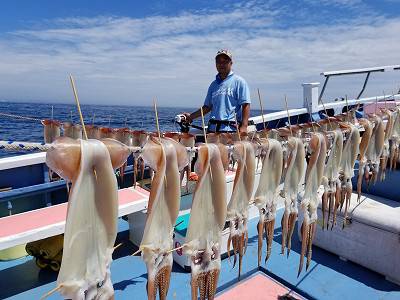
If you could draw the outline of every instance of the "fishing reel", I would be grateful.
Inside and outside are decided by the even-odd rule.
[[[189,132],[190,123],[187,121],[186,116],[182,114],[177,114],[179,115],[176,115],[173,121],[174,123],[178,124],[182,133],[186,133]]]
[[[188,133],[190,129],[190,127],[203,131],[203,127],[195,125],[190,122],[189,122],[184,114],[179,114],[177,115],[176,115],[173,121],[175,123],[179,125],[182,133]]]

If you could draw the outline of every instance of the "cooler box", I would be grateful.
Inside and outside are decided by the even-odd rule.
[[[362,194],[359,202],[357,202],[357,194],[353,193],[351,199],[351,204],[348,210],[348,223],[343,230],[342,226],[344,219],[344,207],[337,215],[337,224],[332,230],[321,230],[322,211],[320,205],[318,208],[318,223],[313,245],[317,246],[337,255],[342,259],[349,260],[381,274],[388,280],[400,284],[400,207],[398,202],[385,199],[377,196]],[[302,215],[300,211],[298,225],[300,240],[300,227],[302,220]]]

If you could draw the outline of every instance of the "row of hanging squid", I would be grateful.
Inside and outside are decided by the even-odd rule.
[[[221,265],[221,249],[222,231],[228,227],[229,233],[227,245],[229,261],[233,247],[233,268],[238,260],[239,278],[242,270],[242,259],[246,252],[248,237],[248,206],[253,203],[259,209],[258,236],[258,266],[261,262],[263,239],[266,238],[266,263],[271,253],[279,194],[284,200],[284,213],[281,221],[282,231],[282,242],[281,253],[289,255],[296,221],[300,212],[304,218],[301,227],[302,244],[298,275],[302,270],[305,256],[307,270],[310,264],[312,255],[312,242],[316,231],[318,206],[321,202],[323,230],[336,226],[336,213],[344,207],[344,228],[353,188],[351,179],[354,175],[354,167],[357,157],[359,161],[359,173],[357,183],[357,192],[360,196],[362,182],[369,184],[385,177],[387,165],[393,170],[399,161],[400,129],[400,110],[383,109],[379,113],[357,120],[352,112],[314,122],[242,135],[232,134],[207,134],[206,143],[196,144],[197,155],[194,167],[198,180],[194,191],[190,219],[183,251],[191,259],[191,285],[192,299],[214,299]],[[110,170],[122,167],[130,153],[128,145],[138,145],[142,148],[140,158],[153,172],[145,228],[139,249],[148,271],[147,299],[166,299],[171,276],[174,226],[179,213],[182,179],[190,173],[194,152],[187,149],[195,146],[195,136],[188,134],[166,133],[159,136],[141,132],[138,140],[134,140],[135,135],[131,130],[120,129],[128,138],[124,141],[116,137],[97,140],[93,139],[85,140],[62,137],[51,140],[54,149],[47,153],[47,165],[62,177],[72,182],[64,243],[64,255],[58,281],[60,291],[65,297],[75,299],[109,299],[113,294],[110,269],[112,246],[116,236],[116,218],[117,202],[115,198],[117,186]],[[227,200],[226,173],[234,168],[235,175],[232,193]],[[84,223],[79,216],[80,211],[89,212],[96,226]],[[111,197],[114,201],[106,204],[97,198],[100,192]],[[77,246],[76,236],[81,234],[85,243]],[[98,269],[97,276],[87,276],[92,269]],[[255,174],[260,171],[259,183],[255,187]],[[78,203],[86,203],[78,209],[70,209]],[[66,267],[79,261],[79,268]],[[83,251],[79,247],[91,249]],[[322,186],[323,194],[318,192]]]

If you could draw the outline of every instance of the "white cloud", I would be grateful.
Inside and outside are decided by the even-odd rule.
[[[292,105],[300,105],[302,95],[301,82],[321,80],[320,71],[397,64],[400,44],[395,42],[395,33],[400,31],[400,18],[386,19],[378,16],[371,18],[354,18],[345,22],[339,20],[331,24],[302,25],[301,15],[307,16],[308,12],[294,12],[284,6],[276,8],[270,3],[261,6],[259,2],[248,2],[226,10],[188,12],[171,17],[157,16],[142,18],[115,17],[79,18],[60,19],[44,23],[41,28],[11,32],[0,37],[0,97],[6,99],[33,99],[49,101],[73,101],[67,74],[74,73],[82,103],[112,103],[142,105],[151,104],[152,98],[157,97],[159,105],[182,106],[197,106],[201,104],[208,86],[215,74],[213,58],[217,49],[227,47],[234,52],[234,69],[249,82],[255,97],[255,89],[260,87],[268,108],[282,108],[281,101],[286,93]],[[329,88],[327,95],[333,97],[356,93],[361,86],[361,79],[351,80],[347,79],[339,84],[332,82],[338,94],[334,94]],[[383,89],[390,90],[399,82],[400,71],[395,82],[383,76],[379,86],[372,84],[369,93],[375,93]],[[281,20],[290,16],[297,25],[289,26]],[[337,0],[336,3],[353,4],[358,1]]]

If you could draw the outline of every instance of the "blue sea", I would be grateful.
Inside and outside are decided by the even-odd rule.
[[[80,123],[79,117],[76,106],[71,104],[28,103],[12,102],[0,102],[0,140],[12,141],[43,142],[43,127],[39,121],[43,119],[54,119],[62,122],[71,121],[74,123]],[[128,106],[124,106],[86,105],[82,105],[81,108],[85,124],[94,124],[100,126],[108,126],[114,128],[128,127],[137,130],[142,129],[148,131],[157,131],[154,107]],[[175,116],[180,113],[193,111],[197,108],[167,107],[158,107],[158,114],[160,129],[162,132],[169,131],[179,131],[179,126],[173,122]],[[0,157],[12,156],[27,153],[25,152],[7,152],[0,149]],[[251,116],[261,115],[259,110],[251,110]],[[12,117],[2,115],[7,114],[16,115]],[[200,125],[201,121],[197,120],[195,124]]]

